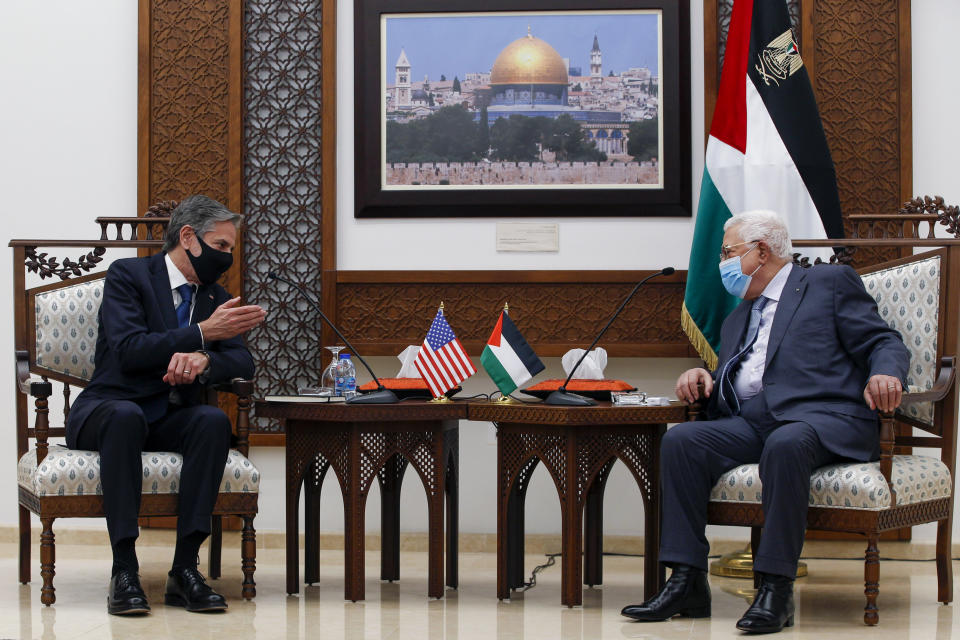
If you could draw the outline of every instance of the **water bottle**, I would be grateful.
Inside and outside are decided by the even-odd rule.
[[[349,353],[340,353],[337,365],[335,387],[335,395],[349,398],[356,395],[356,370]]]

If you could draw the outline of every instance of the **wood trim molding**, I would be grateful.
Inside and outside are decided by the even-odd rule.
[[[450,323],[470,356],[479,356],[505,302],[509,302],[511,315],[537,353],[542,356],[560,356],[570,348],[587,345],[636,282],[656,271],[508,271],[340,271],[336,273],[335,317],[359,337],[354,344],[365,355],[395,355],[409,344],[420,344],[441,300]],[[650,281],[607,332],[602,345],[611,356],[697,357],[680,328],[679,319],[687,272],[682,271]]]

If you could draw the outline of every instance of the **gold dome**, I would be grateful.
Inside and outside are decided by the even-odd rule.
[[[567,69],[562,58],[553,47],[541,39],[534,37],[528,33],[528,35],[513,42],[503,49],[496,59],[491,70],[490,85],[516,85],[523,84],[568,85]]]

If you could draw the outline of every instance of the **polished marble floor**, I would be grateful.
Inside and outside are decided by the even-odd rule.
[[[742,636],[733,626],[747,606],[747,581],[712,577],[713,618],[702,620],[677,619],[657,624],[632,623],[619,616],[620,607],[641,598],[642,557],[606,557],[603,588],[584,589],[584,606],[570,609],[559,606],[559,562],[539,575],[537,587],[500,604],[495,597],[495,556],[485,553],[460,554],[460,588],[439,601],[426,599],[426,554],[403,551],[400,583],[382,583],[377,579],[379,553],[367,553],[367,601],[359,603],[343,602],[342,552],[322,551],[321,582],[292,597],[284,593],[283,550],[258,549],[257,598],[252,603],[240,600],[239,552],[236,545],[224,549],[224,576],[213,584],[229,598],[230,610],[224,614],[193,614],[161,604],[170,550],[159,547],[140,547],[142,581],[154,608],[148,617],[120,618],[107,615],[104,608],[110,554],[97,545],[57,545],[57,604],[48,608],[39,604],[38,549],[34,546],[34,582],[25,586],[17,584],[16,546],[0,543],[0,638],[85,639],[142,639],[157,638],[239,640],[246,638],[372,638],[390,640],[452,640],[457,638],[509,640],[705,638],[717,639]],[[810,559],[810,576],[797,582],[797,625],[776,638],[960,638],[960,610],[937,604],[934,562],[890,561],[881,563],[880,626],[871,629],[862,625],[862,561]],[[531,554],[526,560],[528,571],[545,559]],[[954,562],[955,576],[960,568],[960,562]]]

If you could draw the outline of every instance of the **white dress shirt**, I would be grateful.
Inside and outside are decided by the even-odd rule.
[[[196,293],[196,287],[189,282],[172,260],[168,253],[164,256],[173,299],[174,310],[181,305],[182,299],[178,287],[184,284],[190,284],[194,289],[194,293]],[[188,317],[192,318],[192,315],[196,299],[195,294],[191,300],[190,313]]]
[[[192,318],[197,298],[197,287],[189,282],[172,260],[168,254],[165,254],[165,261],[171,288],[174,310],[182,303],[182,297],[176,288],[184,284],[190,284],[194,290],[194,294],[191,300],[190,313],[188,318]],[[205,349],[205,341],[203,337],[202,329],[197,325],[201,335],[201,346]]]
[[[769,338],[773,321],[781,294],[793,265],[790,261],[778,271],[760,295],[769,298],[761,313],[760,323],[756,340],[752,348],[745,354],[733,380],[734,389],[739,399],[744,400],[752,397],[761,391]]]

